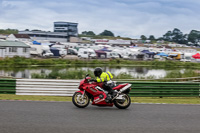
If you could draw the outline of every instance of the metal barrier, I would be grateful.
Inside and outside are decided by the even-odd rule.
[[[61,80],[43,79],[17,79],[16,82],[16,95],[37,95],[54,96],[72,96],[74,92],[78,90],[78,88],[77,88],[80,81],[81,80]]]
[[[131,83],[132,85],[131,87],[132,89],[130,93],[130,96],[145,97],[193,97],[200,96],[200,83],[184,82],[138,82],[124,81],[122,82],[117,82],[120,83]]]
[[[0,79],[0,93],[6,94],[27,95],[36,95],[57,96],[72,96],[74,92],[78,90],[78,85],[80,81],[81,80],[63,80],[41,79],[15,79],[17,80],[11,79]],[[131,88],[130,96],[145,97],[195,97],[200,96],[200,83],[198,82],[144,82],[122,81],[118,81],[117,84],[124,83],[130,83],[132,84]]]
[[[14,79],[0,79],[0,94],[15,94],[16,92],[16,80]]]

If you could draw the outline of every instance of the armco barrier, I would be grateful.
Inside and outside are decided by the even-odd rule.
[[[61,80],[43,79],[17,79],[16,82],[16,95],[38,95],[55,96],[72,96],[74,92],[78,90],[78,85],[80,81],[81,80]]]
[[[78,87],[80,80],[66,80],[38,79],[15,79],[17,80],[9,79],[0,79],[0,93],[3,93],[12,94],[16,93],[16,95],[36,95],[57,96],[72,96],[74,92],[78,90]],[[144,82],[122,81],[118,81],[117,84],[124,83],[130,83],[132,84],[131,88],[130,96],[145,97],[199,97],[200,95],[200,83],[198,82]]]
[[[16,92],[16,80],[14,79],[0,79],[0,94],[15,94]]]
[[[200,96],[200,83],[186,82],[138,82],[126,81],[126,84],[127,83],[131,83],[132,85],[131,87],[132,89],[130,93],[130,96],[147,97],[196,97]],[[125,82],[125,81],[124,81],[120,83],[123,83]],[[119,83],[121,82],[117,82]]]

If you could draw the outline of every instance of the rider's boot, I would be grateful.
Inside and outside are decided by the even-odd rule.
[[[106,102],[110,102],[112,99],[113,98],[117,95],[117,92],[113,90],[111,90],[107,95],[107,96],[105,100]]]

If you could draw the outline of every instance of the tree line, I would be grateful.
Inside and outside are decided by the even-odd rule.
[[[163,40],[168,42],[172,42],[180,44],[195,45],[200,45],[200,31],[195,30],[191,30],[189,34],[183,34],[183,32],[177,28],[175,28],[171,31],[167,31],[162,37],[155,38],[154,35],[150,35],[149,37],[144,36],[146,35],[142,35],[141,34],[140,39],[146,41],[144,40],[149,40],[153,42],[154,41]],[[107,36],[113,36],[114,38],[114,34],[111,31],[105,30],[103,32],[98,35]],[[84,31],[83,30],[82,35],[86,35],[95,36],[96,34],[92,31]]]
[[[5,35],[12,34],[17,34],[18,32],[18,30],[16,29],[8,29],[10,28],[7,29],[3,30],[5,29],[0,29],[0,34],[7,34]]]
[[[163,40],[169,42],[173,42],[181,44],[194,45],[200,45],[200,31],[195,30],[191,30],[189,34],[183,34],[183,32],[177,28],[175,28],[171,31],[167,31],[162,37],[155,38],[154,35],[150,35],[149,37],[144,36],[146,35],[141,35],[140,38],[142,40],[150,40],[152,42],[160,40]],[[82,35],[93,36],[106,36],[115,37],[114,33],[108,30],[105,30],[99,34],[96,34],[92,31],[84,31],[83,30]],[[16,29],[0,29],[0,34],[17,34],[18,32],[18,30]],[[27,28],[26,31],[29,31]],[[36,31],[34,30],[33,30],[31,31]],[[119,37],[118,35],[117,37]]]
[[[148,39],[147,37],[143,35],[142,34],[140,38],[143,40],[163,40],[169,42],[174,42],[180,44],[197,45],[195,46],[200,45],[200,31],[195,30],[191,30],[189,34],[183,34],[183,32],[182,32],[177,28],[175,28],[171,31],[167,31],[163,36],[156,39],[153,35],[150,35]]]

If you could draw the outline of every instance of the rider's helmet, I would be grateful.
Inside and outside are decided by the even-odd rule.
[[[100,76],[102,73],[102,69],[99,67],[97,67],[96,69],[95,67],[94,74],[96,77],[100,77]]]

